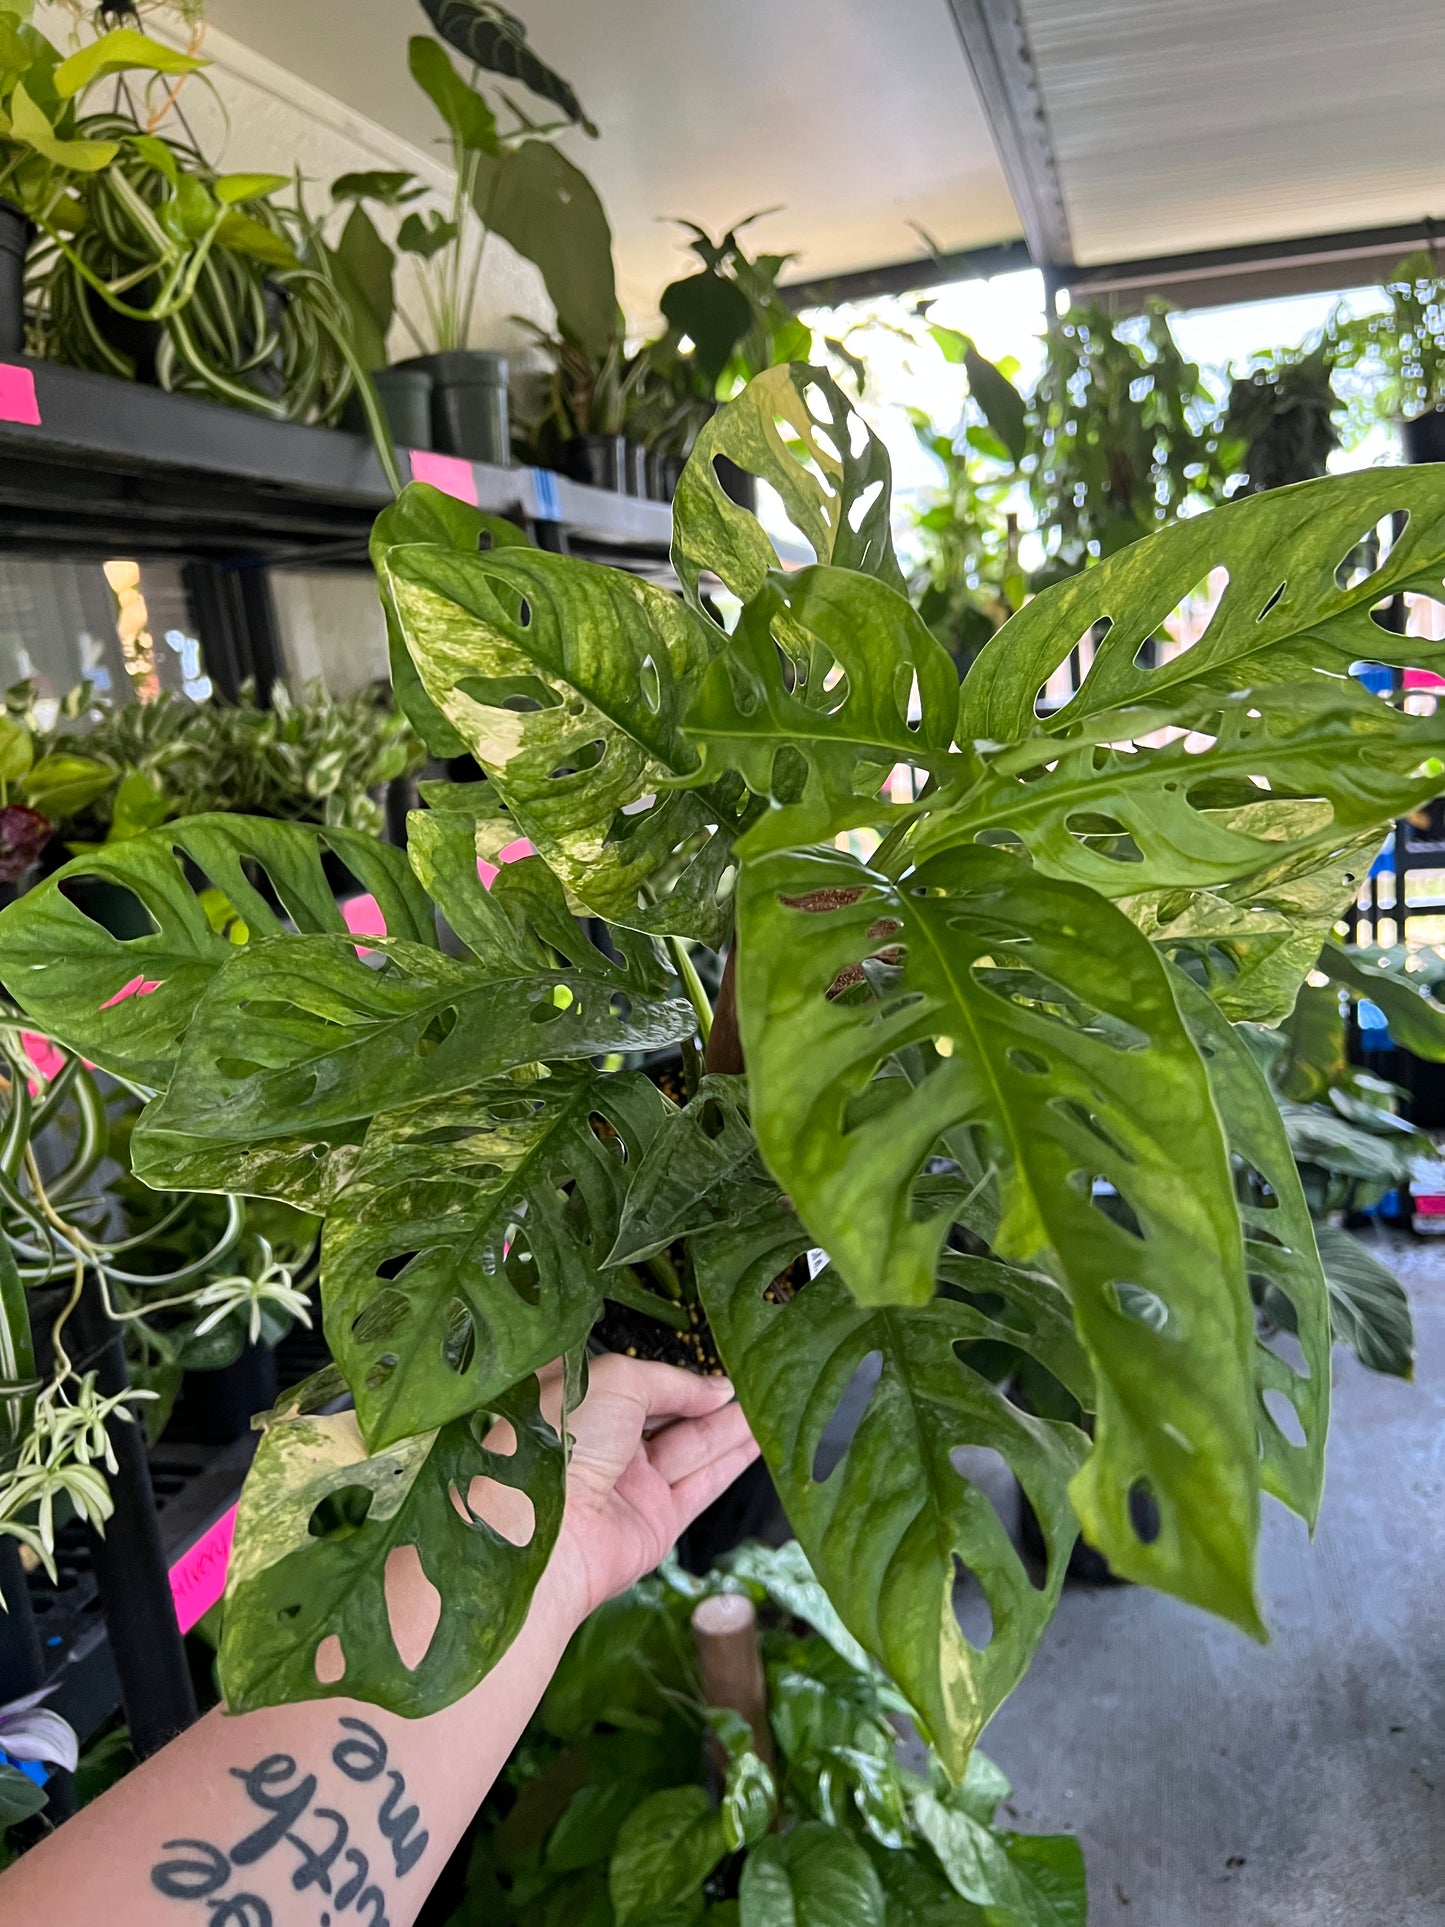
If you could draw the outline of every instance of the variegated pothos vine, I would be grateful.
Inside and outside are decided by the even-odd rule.
[[[169,826],[73,864],[0,917],[0,978],[41,1025],[157,1093],[134,1140],[138,1170],[158,1184],[284,1197],[326,1215],[320,1292],[338,1372],[268,1425],[242,1506],[222,1668],[233,1707],[337,1690],[419,1714],[469,1689],[511,1639],[557,1531],[564,1451],[538,1412],[537,1369],[585,1345],[608,1298],[677,1318],[657,1279],[701,1302],[799,1538],[843,1621],[903,1690],[954,1772],[1024,1668],[1054,1605],[1078,1525],[1118,1571],[1262,1631],[1252,1568],[1262,1492],[1313,1520],[1320,1497],[1330,1378],[1328,1306],[1308,1214],[1273,1098],[1233,1022],[1280,1020],[1389,821],[1442,789],[1445,719],[1367,692],[1357,663],[1434,666],[1439,650],[1374,620],[1387,597],[1442,589],[1445,473],[1368,471],[1254,497],[1153,535],[1031,601],[988,645],[964,683],[906,599],[890,542],[888,459],[822,371],[800,366],[765,373],[702,434],[675,501],[677,595],[609,568],[521,546],[476,511],[415,485],[379,518],[373,545],[400,704],[437,754],[471,752],[482,780],[429,785],[404,853],[332,830],[222,817]],[[638,1054],[678,1044],[693,1067],[700,1014],[677,968],[689,945],[734,951],[715,1033],[733,1039],[680,1108],[637,1068]],[[446,1603],[425,1660],[403,1664],[383,1604],[386,1559],[411,1544]],[[960,1453],[1002,1454],[1042,1522],[1047,1570],[1032,1576]],[[761,525],[718,486],[718,454],[769,482],[816,562],[784,572]],[[151,933],[118,942],[66,894],[79,874],[126,886],[147,908]],[[526,1488],[536,1525],[517,1547],[468,1503],[478,1476]],[[1172,657],[1156,641],[1180,599],[1220,570],[1228,580],[1203,637]],[[861,1420],[831,1474],[813,1477],[819,1438],[864,1362],[877,1367]],[[376,897],[388,933],[359,948],[336,909],[323,857]],[[982,1589],[992,1634],[970,1641],[954,1612],[960,1568]],[[248,942],[217,936],[196,898],[209,885],[234,905]],[[1256,1336],[1256,1301],[1293,1308],[1288,1351]],[[1386,516],[1403,527],[1371,574],[1356,556]],[[1061,707],[1041,693],[1073,651],[1086,671]],[[335,1633],[345,1674],[320,1682],[316,1649]],[[720,588],[741,605],[730,629],[713,612]],[[798,1258],[818,1246],[831,1260],[810,1282]],[[522,838],[535,853],[480,876]]]

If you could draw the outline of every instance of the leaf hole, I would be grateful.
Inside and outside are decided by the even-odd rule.
[[[125,943],[160,934],[160,926],[139,895],[131,888],[110,878],[94,874],[65,877],[56,886],[59,892],[82,916],[118,941]]]
[[[595,769],[602,761],[608,749],[607,741],[602,738],[597,738],[568,753],[568,760],[549,771],[550,779],[555,780],[570,777]]]
[[[349,1538],[364,1526],[374,1497],[373,1488],[363,1485],[347,1485],[325,1495],[312,1510],[307,1527],[309,1536],[316,1539]]]
[[[525,1492],[485,1475],[478,1475],[471,1482],[464,1500],[453,1484],[450,1493],[453,1505],[461,1517],[471,1522],[480,1522],[514,1547],[523,1548],[531,1544],[536,1528],[535,1507]]]
[[[475,1329],[472,1313],[463,1301],[454,1297],[448,1304],[442,1342],[442,1355],[449,1369],[457,1375],[465,1375],[474,1360],[476,1346]]]
[[[1128,1501],[1129,1518],[1132,1529],[1142,1545],[1150,1546],[1159,1538],[1162,1527],[1162,1518],[1157,1497],[1150,1482],[1142,1478],[1135,1481],[1129,1490]]]
[[[1047,1061],[1030,1051],[1019,1048],[1010,1048],[1006,1054],[1008,1063],[1017,1071],[1028,1076],[1041,1076],[1048,1074],[1049,1068]]]
[[[988,1598],[979,1582],[957,1553],[952,1554],[953,1576],[951,1600],[955,1620],[964,1639],[976,1651],[984,1651],[991,1643],[994,1633],[993,1613]]]
[[[1278,605],[1286,590],[1287,582],[1282,580],[1269,596],[1260,609],[1256,618],[1257,622],[1263,622]]]
[[[846,518],[848,526],[853,533],[857,534],[861,531],[864,520],[882,495],[883,489],[882,479],[878,479],[872,482],[857,495],[848,510]]]
[[[458,1020],[458,1013],[455,1007],[448,1007],[433,1014],[416,1042],[415,1053],[418,1057],[427,1057],[435,1053],[450,1035]]]
[[[1297,1449],[1305,1447],[1308,1441],[1300,1416],[1293,1402],[1282,1389],[1268,1388],[1262,1392],[1262,1402],[1272,1424],[1289,1445]]]
[[[1041,719],[1051,716],[1064,706],[1081,687],[1102,644],[1114,626],[1112,617],[1104,616],[1093,621],[1068,651],[1061,656],[1055,667],[1036,693],[1033,707],[1035,715]]]
[[[314,1664],[315,1677],[321,1685],[335,1685],[344,1678],[346,1667],[344,1652],[339,1636],[333,1633],[327,1635],[318,1643]]]
[[[707,1097],[698,1114],[698,1125],[703,1135],[712,1141],[722,1137],[726,1127],[726,1117],[721,1105],[714,1097]]]
[[[1156,1292],[1128,1281],[1112,1281],[1105,1286],[1105,1296],[1121,1315],[1157,1333],[1165,1334],[1170,1322],[1170,1312],[1166,1303]]]
[[[881,1376],[883,1358],[881,1350],[874,1349],[865,1354],[853,1369],[834,1404],[831,1415],[818,1434],[813,1453],[810,1476],[814,1484],[824,1484],[833,1475],[844,1458],[861,1423]]]
[[[391,1548],[384,1565],[384,1596],[390,1633],[399,1658],[408,1671],[415,1672],[425,1658],[441,1620],[442,1594],[424,1571],[417,1546],[412,1543]]]

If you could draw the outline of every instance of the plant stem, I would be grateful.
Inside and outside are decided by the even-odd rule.
[[[630,1272],[620,1269],[611,1273],[604,1288],[605,1297],[682,1332],[691,1330],[691,1321],[681,1305],[674,1304],[640,1284]]]
[[[705,1047],[712,1033],[713,1015],[712,1006],[692,961],[686,940],[673,935],[668,937],[667,942],[690,1000],[698,1017],[699,1034]]]
[[[647,1268],[663,1287],[671,1299],[680,1304],[685,1302],[686,1294],[675,1268],[665,1253],[658,1253],[644,1261]]]

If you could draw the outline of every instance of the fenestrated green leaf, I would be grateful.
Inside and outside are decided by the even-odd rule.
[[[601,1306],[601,1265],[616,1230],[627,1169],[641,1159],[668,1104],[641,1075],[603,1075],[581,1066],[529,1083],[463,1091],[374,1119],[353,1177],[328,1218],[322,1244],[322,1288],[328,1341],[354,1389],[363,1430],[374,1448],[469,1412],[586,1337]]]
[[[528,43],[525,24],[492,0],[422,0],[423,8],[439,36],[477,67],[521,81],[529,90],[559,107],[569,119],[594,136],[597,131],[582,109],[572,88],[537,56]]]
[[[694,1895],[728,1849],[721,1817],[703,1787],[689,1785],[661,1790],[637,1806],[622,1825],[609,1867],[609,1889],[618,1927],[673,1906]]]
[[[414,543],[435,545],[464,554],[475,554],[484,541],[492,547],[531,546],[524,532],[514,524],[487,514],[427,484],[412,482],[377,516],[369,542],[369,557],[377,576],[387,624],[389,663],[394,701],[434,756],[445,760],[463,755],[467,746],[425,692],[405,642],[397,610],[391,597],[383,559],[392,548]]]
[[[341,1696],[365,1699],[412,1717],[432,1713],[470,1690],[505,1652],[524,1619],[534,1587],[552,1551],[562,1514],[566,1466],[560,1441],[540,1417],[537,1382],[530,1378],[493,1401],[493,1411],[511,1427],[515,1450],[488,1449],[486,1414],[405,1440],[368,1458],[353,1414],[279,1420],[265,1431],[243,1493],[227,1587],[220,1674],[226,1704],[237,1712],[294,1700]],[[393,1639],[385,1597],[386,1564],[393,1550],[414,1545],[422,1570],[441,1595],[440,1619],[423,1657],[400,1654]],[[521,1546],[486,1522],[486,1497],[472,1490],[478,1478],[525,1493],[533,1513],[531,1537]],[[333,1635],[339,1640],[344,1671],[340,1680],[317,1677],[318,1647]]]
[[[677,933],[715,944],[726,927],[730,835],[741,795],[669,790],[674,779],[695,773],[698,759],[680,730],[688,690],[722,640],[715,626],[654,585],[612,569],[538,551],[462,555],[431,547],[384,548],[378,558],[382,579],[426,695],[487,773],[509,812],[581,905],[624,926]]]
[[[995,1834],[957,1804],[924,1792],[914,1801],[914,1813],[920,1832],[932,1847],[957,1894],[985,1910],[989,1927],[1087,1927],[1087,1895],[1083,1860],[1078,1841],[1071,1835],[1038,1836]]]
[[[1413,1378],[1415,1345],[1413,1322],[1408,1299],[1396,1276],[1351,1233],[1322,1223],[1315,1230],[1329,1291],[1330,1315],[1335,1338],[1349,1348],[1367,1369],[1409,1380]]]
[[[761,1195],[773,1188],[761,1163],[746,1111],[746,1094],[736,1076],[710,1075],[703,1078],[684,1108],[668,1110],[647,1152],[631,1176],[615,1243],[606,1261],[609,1265],[632,1264],[663,1250],[677,1238],[733,1222],[755,1209]]]
[[[1421,968],[1426,959],[1401,947],[1397,950],[1361,949],[1331,941],[1324,945],[1317,967],[1356,998],[1366,997],[1384,1013],[1395,1044],[1430,1062],[1445,1061],[1445,1007],[1434,994],[1441,973],[1438,968]]]
[[[585,1058],[618,1050],[654,1049],[690,1034],[696,1018],[687,1001],[653,994],[598,958],[594,971],[568,969],[519,974],[388,939],[372,939],[370,961],[359,959],[354,942],[301,937],[235,952],[198,1005],[168,1091],[139,1127],[234,1143],[292,1135],[298,1115],[316,1132],[468,1088],[532,1062]]]
[[[1290,1308],[1290,1323],[1304,1356],[1304,1373],[1257,1334],[1253,1359],[1263,1486],[1314,1526],[1321,1494],[1330,1405],[1330,1321],[1326,1283],[1307,1204],[1274,1095],[1248,1047],[1204,991],[1176,973],[1175,991],[1184,1020],[1203,1059],[1235,1168],[1248,1272],[1261,1289],[1282,1296]],[[1272,1397],[1286,1399],[1292,1407],[1303,1439],[1299,1444],[1283,1430],[1268,1402]]]
[[[556,312],[559,330],[600,362],[606,355],[620,327],[612,252],[612,234],[603,204],[588,177],[549,139],[524,139],[503,148],[499,155],[477,154],[472,163],[472,203],[483,225],[538,268]]]
[[[1027,1260],[1046,1251],[1064,1282],[1097,1378],[1097,1446],[1071,1488],[1083,1531],[1121,1573],[1160,1586],[1258,1631],[1252,1574],[1258,1505],[1250,1357],[1252,1322],[1230,1166],[1203,1065],[1179,1016],[1162,959],[1117,909],[1088,890],[1043,877],[1007,854],[976,847],[936,856],[898,884],[835,850],[785,851],[747,864],[740,894],[738,1003],[759,1145],[772,1171],[862,1303],[923,1303],[930,1294],[946,1218],[918,1218],[917,1178],[944,1133],[979,1134],[1003,1186],[1004,1214],[994,1245],[1002,1256]],[[1168,1311],[1168,1333],[1150,1328],[1121,1303],[1119,1286],[1151,1292]],[[936,1065],[919,1083],[877,1075],[905,1050],[936,1053]],[[1145,1542],[1130,1515],[1146,1491],[1160,1509],[1159,1533]],[[1116,1222],[1094,1200],[1099,1179],[1124,1201]]]
[[[1384,597],[1409,590],[1438,596],[1445,559],[1445,472],[1431,465],[1391,471],[1385,483],[1378,471],[1332,476],[1241,499],[1204,515],[1182,519],[1031,599],[987,644],[965,681],[962,730],[968,736],[1012,745],[1039,731],[1065,736],[1130,707],[1178,706],[1234,691],[1345,676],[1359,660],[1430,667],[1441,659],[1442,645],[1388,631],[1370,617]],[[1186,650],[1152,669],[1135,659],[1177,606],[1217,567],[1228,570],[1229,581],[1203,635]],[[1049,676],[1092,631],[1097,645],[1079,693],[1047,718],[1036,715],[1035,700]],[[1376,572],[1356,581],[1345,569],[1362,536],[1397,510],[1408,512],[1408,525]],[[1261,734],[1261,759],[1270,753]]]
[[[252,1144],[218,1142],[150,1126],[153,1109],[131,1137],[131,1162],[134,1175],[154,1188],[276,1199],[324,1216],[351,1175],[360,1154],[362,1127],[358,1124],[338,1127],[330,1132],[302,1133]]]
[[[535,968],[545,960],[534,935],[507,916],[504,896],[486,888],[479,873],[480,843],[504,847],[518,839],[515,821],[497,814],[500,805],[494,788],[488,784],[452,785],[446,801],[408,815],[408,855],[414,872],[456,935],[478,955],[495,960],[510,956],[520,968]]]
[[[885,1927],[884,1892],[865,1850],[849,1834],[818,1821],[805,1821],[785,1835],[771,1835],[751,1851],[744,1866],[739,1891],[739,1927],[842,1927]]]
[[[744,609],[725,649],[708,665],[685,716],[685,736],[697,749],[705,777],[736,769],[756,794],[811,809],[821,832],[830,827],[834,806],[876,796],[893,766],[904,760],[938,776],[948,769],[959,695],[955,667],[903,595],[883,583],[841,569],[821,566],[771,577]]]
[[[913,1309],[859,1307],[830,1267],[792,1296],[774,1284],[809,1238],[790,1213],[778,1212],[742,1227],[709,1235],[695,1246],[699,1286],[712,1330],[799,1541],[848,1630],[877,1658],[908,1698],[952,1774],[962,1776],[972,1743],[1020,1676],[1056,1602],[1076,1528],[1066,1490],[1087,1446],[1075,1428],[1027,1415],[961,1360],[955,1347],[984,1338],[1010,1344],[1069,1376],[1078,1351],[1061,1293],[1051,1307],[1044,1288],[986,1260],[956,1259],[954,1276],[974,1291],[1009,1299],[1017,1282],[1033,1300],[1028,1331],[952,1298]],[[988,1499],[955,1469],[952,1454],[967,1445],[996,1450],[1014,1470],[1040,1518],[1050,1556],[1045,1585],[1036,1588]],[[876,1353],[881,1373],[841,1462],[821,1484],[814,1480],[815,1457],[826,1426],[859,1368]],[[980,1649],[965,1637],[954,1611],[955,1561],[974,1575],[990,1607],[993,1637]]]
[[[164,1084],[197,1002],[217,971],[239,953],[233,942],[213,931],[197,895],[208,886],[221,890],[253,942],[282,935],[289,923],[303,933],[343,932],[347,929],[322,862],[330,852],[377,901],[389,932],[414,946],[435,943],[434,915],[402,852],[357,832],[219,814],[168,825],[75,859],[0,914],[0,979],[39,1026],[103,1067],[154,1085]],[[118,939],[68,897],[68,888],[92,877],[134,895],[154,927],[147,935]],[[271,891],[252,879],[258,868]]]
[[[1201,973],[1211,996],[1231,1022],[1277,1024],[1289,1018],[1328,933],[1353,897],[1375,854],[1380,832],[1372,829],[1351,848],[1331,851],[1322,863],[1314,853],[1293,856],[1242,881],[1203,891],[1156,891],[1118,900],[1122,910],[1175,961],[1190,960],[1191,975]]]
[[[1381,836],[1392,818],[1434,797],[1445,740],[1445,713],[1411,716],[1368,692],[1353,678],[1323,677],[1218,693],[1183,692],[1178,707],[1110,717],[1111,741],[1099,744],[1088,726],[1077,746],[1041,732],[998,762],[928,819],[911,846],[918,857],[954,842],[1007,832],[1021,840],[1040,870],[1087,884],[1108,897],[1129,897],[1142,891],[1208,888],[1275,867],[1288,857],[1317,852],[1323,858]],[[1149,741],[1161,721],[1188,724],[1194,733],[1159,746]]]
[[[674,503],[673,563],[689,597],[697,599],[703,574],[713,572],[744,603],[756,596],[779,565],[774,547],[754,516],[726,497],[713,466],[719,455],[775,488],[792,523],[821,563],[859,571],[903,593],[905,587],[889,534],[891,470],[884,443],[861,420],[826,371],[803,363],[772,367],[756,377],[701,430],[678,486]],[[854,429],[862,436],[862,453],[854,452]]]

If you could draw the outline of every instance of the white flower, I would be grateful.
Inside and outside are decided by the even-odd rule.
[[[48,1686],[0,1707],[0,1748],[14,1761],[37,1761],[67,1771],[74,1771],[78,1761],[78,1740],[73,1728],[58,1714],[41,1708],[41,1703],[56,1688]]]

